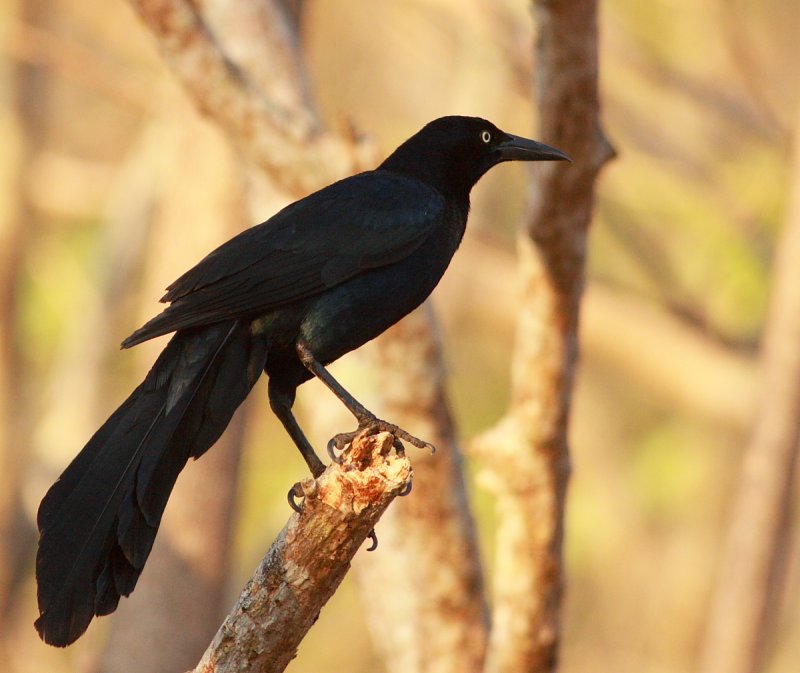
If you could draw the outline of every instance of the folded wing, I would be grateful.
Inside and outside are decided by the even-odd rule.
[[[397,262],[415,251],[432,232],[444,209],[444,198],[440,193],[422,182],[386,171],[372,171],[344,179],[287,207],[265,222],[243,232],[218,248],[169,286],[162,300],[171,305],[122,342],[124,347],[129,347],[151,338],[174,331],[235,318],[261,315],[277,307],[318,294],[345,281],[363,271]]]

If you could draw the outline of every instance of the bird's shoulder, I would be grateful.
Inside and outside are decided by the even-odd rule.
[[[257,228],[259,237],[271,237],[279,231],[292,231],[296,228],[312,226],[339,230],[346,229],[360,230],[372,228],[382,229],[414,226],[440,214],[444,207],[444,196],[432,186],[414,178],[384,170],[374,170],[349,177],[332,184],[286,207]],[[308,229],[308,236],[318,236],[319,230]]]

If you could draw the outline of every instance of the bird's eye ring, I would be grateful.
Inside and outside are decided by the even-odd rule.
[[[481,141],[488,144],[491,141],[492,137],[491,133],[487,130],[483,130],[480,135]]]

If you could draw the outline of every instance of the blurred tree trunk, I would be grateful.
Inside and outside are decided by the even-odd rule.
[[[247,404],[237,413],[223,436],[201,462],[193,462],[185,469],[173,493],[151,556],[134,594],[121,603],[112,623],[111,633],[103,654],[100,670],[106,673],[128,673],[134,661],[136,670],[142,673],[160,673],[164,671],[184,671],[192,668],[217,630],[224,611],[223,601],[232,548],[232,532],[238,482],[237,478]]]
[[[535,56],[536,92],[542,140],[569,152],[576,162],[571,166],[549,162],[533,166],[528,220],[518,237],[520,300],[516,341],[512,359],[512,405],[504,419],[474,444],[482,463],[480,479],[496,494],[498,515],[492,625],[486,669],[493,673],[545,673],[556,670],[560,629],[560,608],[564,577],[562,550],[565,499],[570,467],[567,434],[572,389],[578,351],[578,314],[584,278],[587,231],[592,216],[595,180],[600,169],[614,153],[600,129],[598,91],[597,8],[595,0],[562,1],[538,0],[532,3],[538,32]]]
[[[250,164],[272,180],[276,188],[292,195],[302,195],[357,169],[363,160],[363,147],[355,138],[347,138],[325,131],[313,106],[308,103],[301,59],[294,34],[278,2],[255,1],[220,5],[239,17],[248,16],[247,21],[235,20],[233,24],[243,30],[238,36],[254,53],[240,54],[237,40],[227,40],[214,33],[212,25],[225,26],[224,22],[216,23],[213,14],[187,0],[130,0],[131,4],[156,38],[164,59],[182,84],[199,111],[215,122]],[[266,56],[266,60],[250,57],[258,54]]]
[[[792,505],[795,471],[800,442],[800,278],[797,265],[800,254],[800,134],[800,118],[798,114],[796,126],[790,203],[783,229],[776,243],[769,311],[764,329],[760,358],[760,392],[756,417],[750,440],[744,451],[739,488],[731,511],[729,528],[722,555],[716,590],[712,602],[700,668],[701,673],[753,673],[762,670],[766,645],[779,608],[789,544],[789,519]]]
[[[407,446],[414,469],[412,495],[396,503],[382,520],[379,530],[379,553],[361,555],[357,567],[361,591],[374,646],[381,654],[387,672],[435,671],[439,673],[479,671],[484,661],[488,636],[488,617],[479,552],[463,474],[462,457],[445,390],[445,374],[441,346],[432,307],[428,302],[382,335],[365,349],[367,363],[378,372],[376,386],[380,393],[375,409],[384,417],[433,443],[437,450],[434,456]]]

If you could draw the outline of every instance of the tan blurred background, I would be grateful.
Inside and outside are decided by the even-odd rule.
[[[679,673],[695,666],[743,449],[755,410],[757,349],[766,307],[776,235],[786,218],[789,188],[800,169],[790,151],[800,123],[797,66],[800,61],[800,4],[793,0],[607,0],[601,4],[601,86],[606,128],[620,155],[601,178],[582,328],[582,361],[571,430],[574,472],[570,488],[566,548],[569,575],[562,655],[564,673],[592,671]],[[0,348],[0,400],[4,427],[0,449],[0,508],[5,532],[0,544],[1,669],[16,673],[90,670],[113,618],[101,620],[71,649],[60,651],[41,645],[32,626],[36,609],[33,575],[35,510],[48,485],[152,363],[158,344],[118,354],[117,343],[156,310],[160,290],[216,244],[273,212],[247,213],[237,159],[217,130],[200,119],[160,60],[151,37],[123,1],[13,0],[0,7]],[[382,156],[428,120],[446,114],[480,115],[521,136],[536,133],[531,96],[533,25],[524,0],[310,0],[305,3],[302,34],[314,94],[329,126],[355,128],[376,138]],[[498,418],[507,403],[508,359],[514,320],[514,233],[524,206],[525,172],[517,165],[494,170],[475,190],[468,238],[433,300],[442,320],[454,409],[465,439]],[[230,604],[288,514],[283,495],[305,467],[270,413],[261,383],[249,404],[232,565],[224,602]],[[381,670],[362,632],[364,619],[352,583],[347,579],[303,644],[290,672]],[[772,673],[797,672],[800,659],[800,547],[787,539],[787,583],[764,669]],[[473,489],[486,566],[492,563],[492,507],[477,486]],[[307,395],[300,394],[300,414],[310,415]]]

